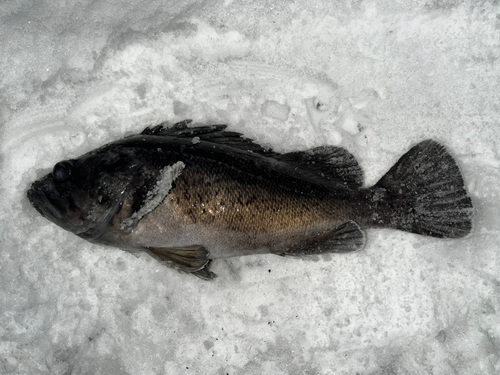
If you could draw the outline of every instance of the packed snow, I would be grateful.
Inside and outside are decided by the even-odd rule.
[[[426,374],[500,374],[500,20],[498,1],[404,0],[217,1],[15,0],[0,2],[0,165],[1,171],[0,234],[0,374],[279,374]],[[474,234],[462,240],[440,240],[392,230],[367,230],[368,244],[362,252],[295,258],[261,255],[213,261],[212,269],[219,277],[209,282],[165,267],[146,254],[135,256],[122,250],[88,243],[42,218],[25,198],[28,187],[61,160],[78,156],[97,147],[165,121],[173,123],[189,118],[199,123],[227,123],[229,128],[281,153],[325,145],[340,145],[355,155],[364,171],[366,187],[372,185],[414,144],[429,137],[443,143],[456,156],[476,209]]]

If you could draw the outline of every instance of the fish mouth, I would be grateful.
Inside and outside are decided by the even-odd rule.
[[[34,208],[43,216],[52,221],[62,221],[68,212],[69,205],[67,201],[59,195],[53,184],[48,181],[36,181],[27,192],[27,197]]]

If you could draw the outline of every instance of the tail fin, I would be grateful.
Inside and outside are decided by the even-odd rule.
[[[399,160],[375,186],[371,189],[375,197],[382,197],[380,217],[377,224],[420,234],[443,238],[459,238],[468,235],[472,229],[473,206],[472,202],[465,189],[464,182],[459,169],[453,158],[441,144],[431,140],[426,140],[416,145],[405,154]]]

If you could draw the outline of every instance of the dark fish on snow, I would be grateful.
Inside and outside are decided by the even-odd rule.
[[[375,227],[393,228],[424,235],[445,238],[459,238],[468,235],[472,228],[473,207],[457,164],[443,146],[432,140],[423,141],[412,148],[372,187],[364,189],[362,172],[354,157],[343,148],[328,146],[282,154],[267,150],[238,133],[227,131],[225,125],[188,127],[189,120],[168,128],[162,125],[145,129],[141,134],[110,143],[78,158],[57,163],[50,174],[33,183],[28,192],[29,201],[43,216],[63,228],[91,242],[114,246],[131,251],[145,251],[159,260],[180,270],[208,279],[215,276],[208,268],[211,259],[262,253],[297,255],[350,252],[362,249],[366,241],[364,228]]]

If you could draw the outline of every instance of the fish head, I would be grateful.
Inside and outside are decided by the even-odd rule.
[[[131,150],[113,147],[104,147],[76,159],[65,160],[55,164],[51,173],[34,182],[27,193],[28,199],[40,214],[62,228],[90,241],[97,240],[103,233],[115,215],[120,209],[126,197],[130,194],[141,168],[141,163]]]

